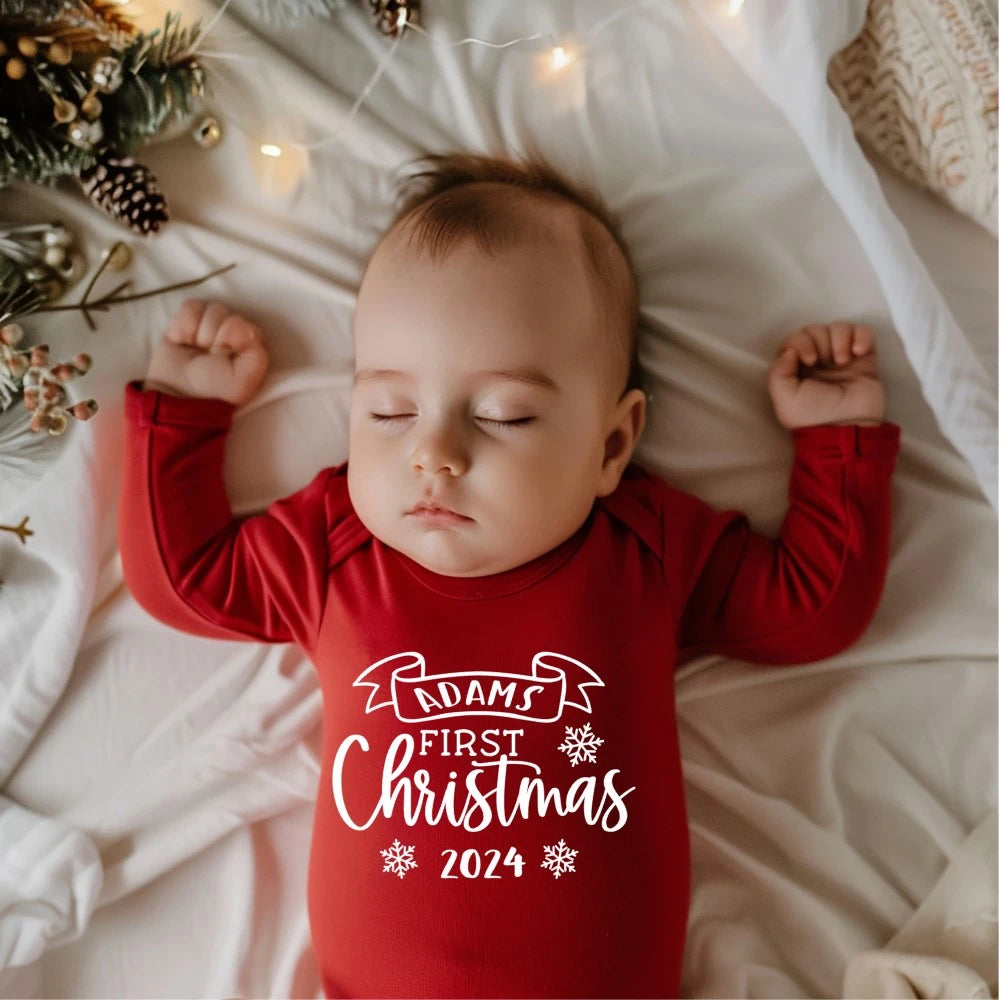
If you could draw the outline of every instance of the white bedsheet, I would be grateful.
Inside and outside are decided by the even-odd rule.
[[[939,203],[881,171],[881,191],[818,88],[805,86],[808,61],[766,24],[772,0],[748,0],[739,19],[724,19],[725,2],[651,3],[592,31],[624,5],[590,2],[521,5],[434,0],[422,35],[407,36],[341,139],[311,151],[300,187],[282,195],[255,149],[263,142],[318,144],[334,134],[391,43],[377,36],[359,6],[300,28],[264,29],[230,9],[204,43],[215,77],[224,141],[208,154],[182,138],[144,151],[168,196],[174,221],[150,242],[133,239],[135,289],[183,280],[234,260],[238,267],[206,285],[99,313],[97,334],[71,313],[30,320],[58,358],[88,349],[95,366],[72,390],[102,403],[95,419],[0,465],[0,522],[31,516],[29,545],[0,539],[0,994],[10,996],[320,996],[306,922],[305,875],[318,765],[320,697],[312,666],[296,647],[205,640],[174,632],[146,615],[124,588],[115,537],[124,381],[142,376],[153,340],[186,294],[223,299],[265,328],[273,360],[262,394],[237,414],[227,451],[225,477],[236,513],[259,509],[346,456],[353,302],[365,259],[391,215],[396,171],[420,152],[452,148],[538,150],[601,191],[621,219],[640,274],[643,364],[653,399],[637,459],[717,506],[744,508],[757,530],[774,535],[784,514],[792,442],[771,413],[763,377],[781,337],[804,322],[848,317],[875,325],[890,417],[902,426],[889,573],[879,613],[856,646],[822,663],[771,670],[711,656],[685,666],[676,685],[695,868],[683,994],[715,997],[840,996],[846,979],[927,940],[904,932],[930,897],[938,914],[982,884],[974,858],[996,809],[996,515],[990,501],[990,461],[995,471],[997,241]],[[63,218],[85,237],[92,256],[126,233],[68,191],[19,188],[0,193],[0,218]],[[957,920],[946,959],[996,993],[996,894],[992,887],[971,918]],[[543,49],[447,45],[472,35],[496,42],[548,32],[578,58],[554,75]],[[829,4],[802,0],[800,31]],[[172,3],[189,17],[214,8]]]

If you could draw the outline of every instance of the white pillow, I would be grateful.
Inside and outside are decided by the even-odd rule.
[[[827,81],[850,116],[859,140],[911,181],[928,189],[997,235],[997,21],[995,0],[871,0],[860,36],[830,60]]]

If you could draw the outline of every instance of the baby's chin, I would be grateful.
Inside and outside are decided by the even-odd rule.
[[[395,536],[384,543],[417,562],[426,569],[443,576],[472,578],[494,575],[521,564],[527,560],[519,558],[512,562],[511,546],[483,545],[483,537],[470,537],[470,532],[475,532],[478,525],[474,524],[430,530],[420,526],[409,528],[404,537]]]
[[[393,546],[427,569],[442,576],[471,578],[491,575],[497,572],[498,560],[482,553],[463,550],[452,542],[443,543],[440,539],[417,538],[408,540],[406,544]]]

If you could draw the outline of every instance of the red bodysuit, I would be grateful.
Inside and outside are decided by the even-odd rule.
[[[300,644],[315,665],[323,695],[323,746],[309,866],[308,905],[314,953],[327,997],[676,997],[678,993],[689,900],[689,846],[674,702],[676,665],[709,652],[766,664],[798,664],[832,656],[862,635],[879,604],[889,558],[891,476],[901,440],[898,424],[819,426],[795,430],[788,510],[776,542],[753,532],[739,510],[718,511],[632,462],[613,495],[596,499],[585,523],[560,545],[521,566],[489,577],[461,578],[438,575],[371,535],[352,510],[344,464],[322,470],[307,486],[252,516],[233,519],[222,477],[224,446],[234,407],[223,400],[172,397],[130,381],[126,387],[126,430],[118,539],[127,586],[150,615],[179,629],[209,637]]]

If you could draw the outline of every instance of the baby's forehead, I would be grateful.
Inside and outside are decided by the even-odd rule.
[[[581,236],[584,214],[579,206],[566,202],[525,196],[504,202],[501,226],[494,221],[480,227],[474,217],[446,225],[434,222],[429,224],[416,213],[393,222],[378,242],[372,257],[403,263],[430,258],[440,261],[447,260],[452,250],[460,246],[476,245],[484,257],[499,257],[505,252],[531,253],[540,250],[561,253],[575,253],[582,257],[585,249]]]
[[[607,355],[618,350],[613,323],[605,315],[610,288],[599,286],[606,267],[595,274],[591,259],[580,235],[578,219],[569,211],[529,205],[532,226],[517,226],[508,246],[483,248],[473,235],[447,240],[442,253],[409,219],[391,226],[377,245],[366,269],[363,294],[359,295],[359,312],[368,314],[355,328],[355,335],[402,310],[411,316],[414,301],[435,311],[438,305],[433,288],[441,288],[436,279],[453,267],[456,273],[444,281],[443,290],[446,301],[456,292],[463,300],[462,290],[475,286],[460,308],[467,309],[479,293],[494,302],[501,314],[510,313],[514,326],[554,328],[567,325],[573,329],[573,353],[586,352],[602,367],[609,363]],[[496,323],[496,336],[516,336],[503,320]],[[502,277],[509,277],[521,294],[511,299]]]
[[[571,368],[569,357],[586,358],[593,375],[617,383],[618,369],[628,362],[628,339],[620,334],[623,313],[620,271],[629,269],[609,232],[601,225],[582,219],[580,207],[534,201],[521,203],[519,215],[509,220],[510,236],[481,246],[474,233],[422,229],[413,216],[394,223],[386,230],[369,259],[363,286],[355,313],[355,348],[369,354],[363,347],[398,347],[389,331],[399,328],[397,321],[401,309],[414,319],[413,302],[420,314],[426,306],[433,325],[450,314],[446,303],[442,314],[432,290],[434,271],[458,264],[458,272],[439,285],[446,300],[459,302],[459,318],[483,298],[493,300],[500,318],[489,328],[494,336],[516,338],[519,331],[562,330],[561,347],[544,353],[555,366]],[[507,295],[507,286],[493,281],[490,266],[496,262],[499,271],[511,269],[508,253],[518,255],[514,279],[523,294]],[[473,290],[466,296],[461,292],[470,285],[462,268],[471,265]],[[359,332],[369,331],[374,340]]]

